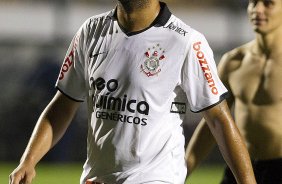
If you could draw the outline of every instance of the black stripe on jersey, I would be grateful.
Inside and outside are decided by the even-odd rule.
[[[89,45],[89,50],[93,50],[96,47],[97,43],[98,42],[100,37],[104,37],[106,36],[109,29],[109,28],[113,29],[113,25],[111,25],[112,20],[110,16],[108,16],[110,15],[104,16],[97,18],[95,18],[91,19],[88,28],[88,34],[87,39],[91,42],[86,44]],[[113,30],[112,30],[108,32],[110,33],[108,34],[113,34]],[[92,39],[89,39],[90,38]]]
[[[88,27],[89,31],[88,29],[89,35],[88,33],[89,47],[89,51],[91,51],[89,55],[89,58],[91,58],[89,61],[89,68],[92,70],[96,62],[97,57],[95,57],[95,55],[101,53],[105,53],[105,51],[100,51],[103,39],[107,34],[111,34],[110,35],[114,33],[114,21],[112,17],[113,17],[113,11],[112,11],[107,15],[106,15],[96,18],[91,19],[91,20]]]

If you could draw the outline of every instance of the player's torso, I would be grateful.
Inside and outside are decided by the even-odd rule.
[[[187,98],[181,87],[183,64],[187,55],[189,37],[187,27],[175,17],[163,5],[161,11],[156,19],[155,24],[147,29],[133,34],[125,34],[118,24],[115,17],[114,12],[97,16],[90,20],[85,27],[84,38],[80,37],[83,42],[83,51],[87,56],[83,61],[84,76],[88,93],[88,100],[89,129],[87,138],[88,144],[88,153],[82,176],[82,181],[88,178],[96,177],[96,180],[102,183],[145,183],[156,179],[173,183],[183,183],[186,173],[186,169],[184,157],[184,139],[181,123],[185,115]]]
[[[143,32],[129,36],[123,33],[115,21],[113,27],[114,31],[98,40],[88,47],[87,74],[87,83],[89,90],[89,96],[88,100],[91,110],[91,128],[94,134],[89,136],[92,142],[92,150],[90,155],[100,162],[104,161],[108,163],[107,165],[95,164],[97,172],[112,169],[111,172],[126,170],[133,167],[147,163],[149,159],[165,156],[166,157],[172,155],[167,153],[171,152],[176,146],[180,146],[183,150],[183,141],[180,115],[184,117],[185,109],[180,107],[180,112],[171,112],[172,105],[175,100],[180,100],[177,102],[185,103],[186,97],[179,86],[181,78],[181,72],[185,56],[186,42],[183,33],[179,33],[167,27],[152,27]]]
[[[282,84],[281,86],[282,78],[282,57],[274,58],[267,58],[255,55],[249,52],[246,52],[238,68],[229,74],[229,81],[232,92],[235,97],[235,118],[242,133],[246,138],[251,155],[255,158],[264,159],[276,157],[282,157],[282,116],[280,116],[282,108]]]
[[[95,100],[99,99],[95,102],[96,106],[93,108],[99,108],[105,110],[119,110],[133,112],[145,110],[141,106],[148,108],[143,113],[148,115],[149,111],[149,103],[153,102],[157,106],[162,106],[169,99],[171,99],[175,89],[178,85],[180,80],[180,74],[184,59],[184,53],[185,45],[181,43],[177,44],[170,44],[176,41],[174,36],[166,35],[165,28],[158,28],[152,27],[147,31],[134,35],[128,36],[121,31],[117,24],[115,24],[117,32],[100,38],[96,45],[90,47],[89,52],[88,69],[87,74],[88,78],[89,92]],[[110,107],[110,101],[106,101],[112,97],[116,99],[111,99],[117,102],[117,98],[121,99],[121,103]],[[141,104],[137,107],[139,102],[145,104],[145,106]]]

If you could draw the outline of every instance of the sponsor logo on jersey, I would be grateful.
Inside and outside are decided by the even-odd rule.
[[[148,77],[154,76],[161,72],[160,63],[164,58],[165,60],[165,54],[164,56],[165,51],[163,48],[162,49],[158,43],[157,45],[152,47],[153,48],[148,48],[148,49],[145,53],[146,59],[144,62],[140,67],[142,72]]]
[[[94,106],[94,111],[96,108],[96,118],[131,123],[135,124],[139,124],[143,126],[147,126],[147,118],[141,116],[149,115],[149,104],[145,101],[133,99],[128,99],[128,97],[125,93],[122,97],[113,96],[112,93],[118,89],[118,81],[115,79],[111,79],[107,81],[102,78],[97,78],[96,80],[92,77],[90,78],[91,84],[91,90],[98,92],[92,95],[92,99]],[[122,112],[128,112],[133,115],[126,115]],[[103,91],[103,93],[99,93],[99,92]]]
[[[62,80],[64,78],[65,74],[66,73],[67,73],[72,65],[73,65],[74,51],[72,50],[66,58],[61,68],[60,77],[59,75],[59,80]]]
[[[206,80],[207,81],[212,93],[215,95],[219,94],[218,93],[218,90],[216,86],[211,72],[210,69],[209,65],[205,57],[205,55],[203,51],[201,49],[201,42],[199,41],[200,42],[195,42],[193,45],[193,49],[196,53],[196,56],[203,72]]]
[[[73,64],[74,60],[74,55],[76,47],[77,47],[79,36],[77,35],[74,40],[72,48],[70,52],[65,59],[63,64],[61,68],[59,79],[60,80],[62,80],[67,72],[68,72],[70,68]]]
[[[186,105],[185,103],[177,102],[172,102],[171,108],[170,112],[173,113],[185,114],[186,112]]]
[[[169,28],[167,29],[173,30],[181,35],[186,36],[186,34],[189,32],[177,26],[172,22],[167,26],[163,28]]]

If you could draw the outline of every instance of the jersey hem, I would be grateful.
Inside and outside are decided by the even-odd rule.
[[[227,92],[223,94],[220,96],[220,97],[219,101],[209,106],[197,111],[189,110],[194,113],[198,113],[204,111],[213,107],[217,105],[227,98],[229,97],[229,93]]]

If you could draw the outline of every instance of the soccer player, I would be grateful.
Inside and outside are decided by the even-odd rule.
[[[282,108],[282,49],[281,45],[282,41],[282,0],[250,0],[248,6],[248,15],[255,34],[255,39],[245,44],[226,53],[222,58],[218,67],[219,75],[224,84],[229,90],[231,97],[227,100],[230,107],[234,107],[234,116],[240,131],[245,139],[253,164],[254,172],[258,183],[263,184],[282,184],[282,115],[281,117]],[[208,128],[203,119],[192,137],[187,150],[188,165],[192,171],[197,164],[205,157],[210,150],[214,142]],[[226,168],[222,184],[236,184],[235,178],[229,168]]]
[[[81,101],[87,100],[88,108],[89,130],[87,139],[87,159],[84,165],[80,183],[105,183],[109,184],[124,183],[136,184],[140,183],[155,184],[167,183],[176,184],[183,184],[187,174],[182,123],[189,103],[192,111],[202,113],[209,123],[227,162],[234,172],[239,184],[254,184],[255,181],[249,156],[247,150],[231,116],[225,101],[227,90],[218,78],[212,51],[203,35],[185,24],[171,13],[165,3],[161,3],[157,0],[119,0],[115,9],[111,11],[89,18],[81,27],[73,38],[60,72],[56,85],[58,92],[43,112],[39,119],[18,167],[10,174],[10,184],[30,183],[35,174],[35,166],[48,150],[56,144],[63,135],[70,123]]]

